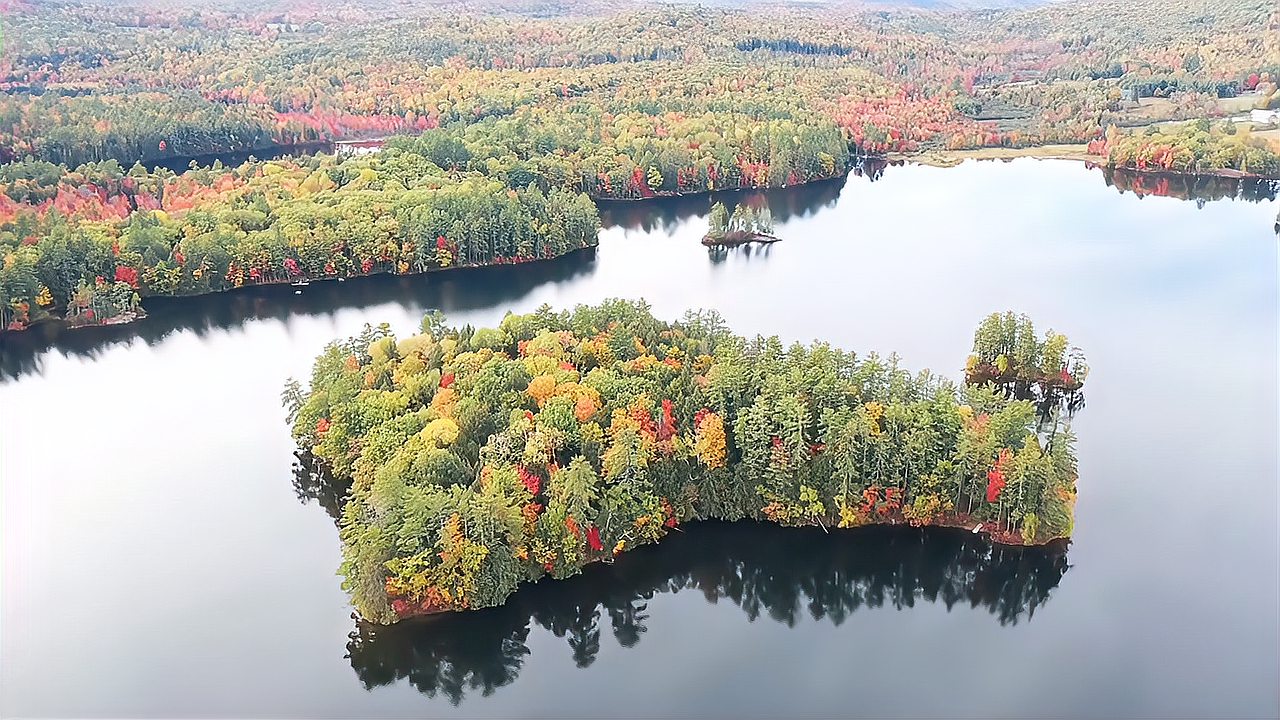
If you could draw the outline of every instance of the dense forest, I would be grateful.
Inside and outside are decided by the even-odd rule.
[[[406,274],[462,266],[519,263],[558,256],[597,244],[599,221],[595,206],[584,194],[509,185],[506,177],[438,165],[427,152],[393,148],[381,153],[342,159],[326,156],[197,169],[178,175],[162,169],[147,171],[138,164],[126,172],[115,160],[83,165],[73,171],[46,162],[26,161],[0,166],[0,293],[8,302],[0,307],[0,326],[16,330],[45,317],[61,317],[75,326],[130,319],[142,296],[210,293],[249,285],[390,273]]]
[[[0,331],[53,317],[78,325],[129,320],[147,295],[194,294],[254,284],[514,262],[555,256],[595,243],[596,212],[585,198],[640,199],[740,188],[777,188],[843,176],[884,153],[1084,141],[1113,168],[1280,175],[1273,131],[1205,123],[1244,109],[1280,106],[1280,12],[1263,0],[1130,3],[1110,0],[991,11],[768,7],[713,8],[592,2],[569,9],[546,3],[379,5],[114,4],[68,1],[13,4],[3,19],[6,43],[0,69]],[[195,167],[180,175],[141,163],[394,135],[373,157],[328,156]],[[1151,124],[1176,119],[1199,120],[1179,128]]]
[[[481,137],[523,157],[558,156],[581,190],[621,196],[734,183],[730,178],[704,177],[707,164],[746,173],[739,182],[780,184],[838,171],[847,147],[865,153],[1091,140],[1109,125],[1227,114],[1219,100],[1254,91],[1258,107],[1279,105],[1275,81],[1280,75],[1279,12],[1266,0],[1197,0],[1193,2],[1098,0],[1025,9],[933,11],[907,8],[690,7],[599,2],[568,6],[525,3],[377,5],[365,2],[331,5],[96,3],[16,3],[5,16],[7,47],[0,66],[0,161],[29,157],[69,165],[112,159],[123,163],[354,137],[415,133],[434,128]]]
[[[784,525],[847,528],[879,523],[978,526],[1004,544],[1038,544],[1071,535],[1077,470],[1068,418],[1082,403],[1081,389],[1088,370],[1081,354],[1058,332],[1039,337],[1028,318],[994,314],[978,328],[963,387],[928,372],[909,374],[893,356],[858,356],[821,343],[784,347],[778,339],[733,335],[714,312],[697,312],[671,324],[654,318],[644,303],[616,300],[571,311],[508,315],[497,328],[446,328],[437,315],[425,318],[421,334],[398,340],[383,326],[329,346],[316,361],[308,390],[292,381],[283,395],[299,446],[350,492],[341,519],[345,584],[363,618],[384,624],[418,614],[501,605],[523,581],[573,576],[586,565],[659,540],[679,524],[700,519],[759,519]]]
[[[734,149],[763,152],[758,135],[782,120],[825,134],[836,129],[864,150],[905,150],[929,142],[963,147],[1087,139],[1109,123],[1126,124],[1125,94],[1166,99],[1165,117],[1194,117],[1214,100],[1262,87],[1261,104],[1276,104],[1274,76],[1280,67],[1276,9],[1264,0],[1124,3],[1119,0],[1094,0],[1083,4],[978,12],[845,8],[693,8],[589,4],[571,13],[533,4],[461,10],[448,4],[377,6],[371,4],[248,6],[49,3],[16,5],[7,19],[10,48],[0,68],[0,160],[29,156],[74,165],[93,160],[142,160],[363,135],[384,135],[507,120],[516,125],[563,129],[568,150],[594,156],[593,143],[614,146],[634,167],[662,169],[664,184],[676,188],[678,163],[653,163],[667,146],[699,154],[700,132],[731,133]],[[796,142],[838,156],[816,139]],[[1020,123],[982,122],[981,118],[1025,120]],[[537,145],[531,138],[507,137],[513,142]]]
[[[1108,166],[1145,172],[1204,173],[1222,172],[1275,178],[1280,176],[1280,155],[1254,140],[1250,126],[1239,127],[1230,121],[1215,125],[1204,119],[1166,129],[1153,125],[1144,131],[1125,134],[1113,132],[1091,146],[1091,150],[1106,156]]]

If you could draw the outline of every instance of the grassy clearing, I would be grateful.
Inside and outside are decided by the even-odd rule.
[[[889,155],[892,160],[905,160],[913,163],[941,167],[952,167],[966,160],[1007,160],[1015,158],[1028,157],[1051,159],[1087,160],[1091,157],[1086,153],[1086,144],[1055,144],[1020,148],[985,148],[969,150],[931,150],[918,153]]]

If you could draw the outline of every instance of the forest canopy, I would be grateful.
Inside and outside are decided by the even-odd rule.
[[[522,582],[575,575],[586,565],[659,540],[680,523],[701,519],[758,519],[786,525],[848,528],[877,523],[980,526],[1003,544],[1041,544],[1072,533],[1076,469],[1069,415],[1079,404],[1088,365],[1061,333],[1037,336],[1030,320],[1010,313],[988,317],[977,333],[964,386],[928,372],[911,374],[893,356],[857,355],[820,342],[786,347],[775,337],[746,338],[732,333],[714,312],[691,312],[675,323],[657,320],[643,302],[613,300],[568,311],[509,315],[496,328],[447,328],[437,315],[425,318],[420,334],[400,339],[383,326],[331,345],[316,360],[308,390],[291,381],[283,396],[299,446],[336,481],[350,486],[341,521],[344,584],[364,618],[385,624],[411,615],[500,605]]]
[[[393,148],[381,153],[342,159],[330,156],[248,162],[239,166],[194,169],[179,176],[162,168],[150,172],[138,165],[127,171],[114,161],[82,165],[74,170],[33,160],[0,166],[0,329],[21,329],[34,320],[60,316],[73,324],[92,324],[135,312],[140,297],[209,293],[256,284],[353,277],[384,273],[407,274],[463,266],[519,263],[555,257],[598,244],[599,217],[594,205],[584,194],[516,185],[494,164],[482,172],[435,164],[428,153]]]
[[[134,2],[18,3],[5,14],[7,50],[0,62],[0,161],[29,158],[68,164],[115,159],[123,164],[355,137],[388,136],[487,123],[508,147],[550,156],[560,147],[594,172],[608,174],[612,193],[624,194],[607,161],[619,161],[624,173],[658,167],[663,190],[681,186],[675,174],[711,157],[701,133],[753,164],[794,153],[796,174],[820,152],[839,163],[833,132],[860,152],[908,151],[922,147],[1012,146],[1093,139],[1109,125],[1225,114],[1218,100],[1258,90],[1260,106],[1275,106],[1280,67],[1280,12],[1265,0],[1093,0],[1000,10],[764,6],[706,7],[637,3],[452,3],[166,4]],[[518,131],[559,132],[559,144],[520,139]],[[1139,107],[1128,96],[1162,101]]]
[[[511,3],[332,4],[92,2],[14,4],[4,15],[6,51],[0,58],[0,331],[55,317],[76,326],[131,319],[145,296],[214,292],[253,284],[515,262],[557,256],[595,243],[596,212],[587,198],[640,199],[733,189],[784,187],[841,177],[886,153],[1085,142],[1113,168],[1280,175],[1274,136],[1204,124],[1246,107],[1222,103],[1244,92],[1252,107],[1280,108],[1280,11],[1264,0],[1095,0],[1002,10],[871,9],[860,7],[710,7],[592,2],[569,8],[533,0]],[[386,142],[373,156],[209,162],[207,154],[297,151],[352,137]],[[157,164],[197,163],[179,175]],[[1177,129],[1156,124],[1169,119],[1194,121]]]

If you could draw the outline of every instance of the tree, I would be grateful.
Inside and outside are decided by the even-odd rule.
[[[428,323],[430,334],[397,340],[383,327],[330,346],[317,361],[308,392],[294,388],[284,396],[299,444],[352,487],[343,527],[346,584],[364,615],[384,623],[417,614],[500,605],[523,580],[569,577],[591,563],[655,541],[687,519],[757,517],[788,525],[852,526],[877,522],[981,524],[1003,542],[1033,544],[1070,533],[1076,471],[1071,434],[1060,411],[1053,412],[1053,429],[1043,430],[1034,406],[984,381],[961,389],[932,375],[907,373],[893,358],[857,357],[820,343],[784,347],[777,338],[747,339],[732,335],[716,317],[694,313],[675,323],[660,322],[640,303],[611,301],[560,313],[545,307],[527,315],[510,315],[493,332]],[[1014,358],[1017,371],[1043,359],[1029,320],[998,313],[984,321],[974,339],[978,352]],[[414,389],[423,383],[437,390],[425,396]],[[517,353],[494,352],[515,343]]]

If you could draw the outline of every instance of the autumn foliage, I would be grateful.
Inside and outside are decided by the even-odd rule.
[[[553,258],[597,244],[598,212],[585,194],[512,187],[480,171],[458,173],[433,164],[426,156],[407,150],[389,150],[379,155],[339,159],[332,156],[247,162],[239,166],[195,169],[179,175],[165,170],[124,169],[112,161],[74,169],[31,161],[0,166],[0,320],[7,326],[17,304],[38,308],[37,314],[88,324],[81,306],[94,310],[97,323],[134,314],[142,297],[202,294],[255,285],[391,273],[406,274],[469,266],[522,263]],[[53,302],[36,304],[37,298],[48,295]],[[101,289],[98,277],[115,284]]]
[[[347,585],[364,617],[383,623],[418,614],[500,605],[521,582],[571,576],[587,565],[658,540],[684,522],[706,518],[767,520],[783,524],[849,528],[871,523],[981,525],[1002,543],[1036,544],[1069,534],[1076,479],[1071,437],[1060,408],[1039,408],[987,384],[959,387],[936,376],[911,374],[875,355],[860,360],[822,344],[783,348],[776,338],[744,338],[730,333],[714,313],[690,313],[676,323],[657,320],[643,304],[615,300],[558,314],[545,307],[530,315],[508,315],[496,329],[449,328],[428,317],[420,335],[397,340],[383,327],[332,345],[316,361],[309,394],[296,387],[285,393],[298,442],[336,478],[352,486],[342,523]]]

